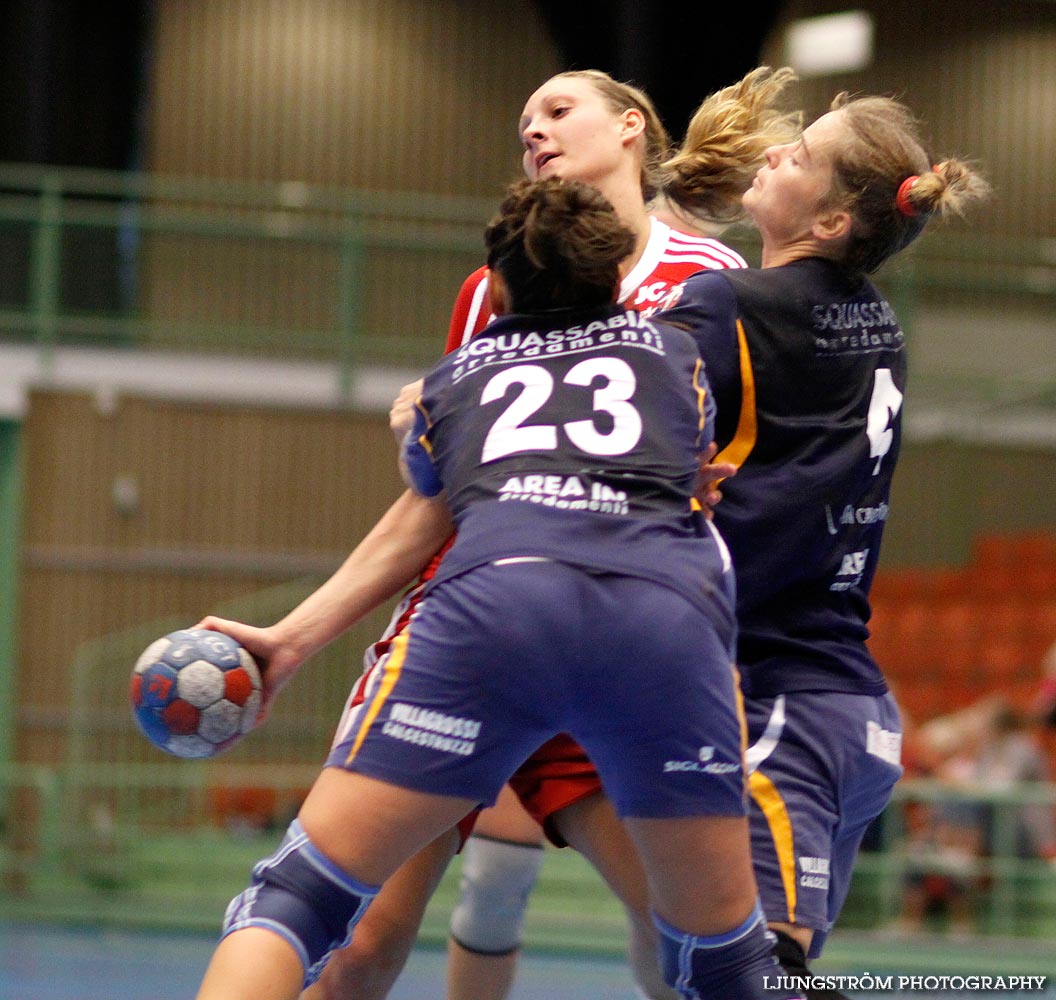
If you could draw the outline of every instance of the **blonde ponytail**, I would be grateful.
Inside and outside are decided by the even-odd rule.
[[[776,70],[763,66],[753,70],[739,81],[707,97],[691,118],[684,141],[677,151],[661,165],[661,192],[674,212],[701,222],[729,223],[743,216],[741,197],[764,162],[764,152],[768,147],[792,141],[802,130],[801,112],[783,110],[778,107],[779,100],[797,77],[788,66]]]

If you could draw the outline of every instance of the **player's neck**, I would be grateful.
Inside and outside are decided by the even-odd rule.
[[[606,182],[599,183],[597,187],[615,209],[622,222],[635,234],[635,250],[622,262],[620,270],[621,276],[628,274],[638,262],[645,250],[652,232],[652,221],[647,211],[641,189],[640,178],[637,173],[633,176],[614,177]]]
[[[761,253],[761,267],[765,269],[782,266],[796,260],[813,257],[836,258],[832,248],[813,239],[799,239],[776,245],[770,245],[764,240]]]

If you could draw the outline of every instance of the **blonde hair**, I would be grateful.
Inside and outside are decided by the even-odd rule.
[[[567,71],[554,77],[583,79],[593,85],[615,115],[633,107],[645,118],[641,188],[646,204],[662,196],[677,213],[685,213],[694,221],[729,223],[744,215],[740,200],[763,161],[765,148],[789,141],[803,129],[801,112],[780,110],[776,103],[796,77],[791,68],[758,67],[737,82],[707,97],[692,115],[683,144],[676,149],[651,99],[640,89],[597,70]]]
[[[871,272],[918,237],[932,216],[962,215],[970,204],[987,198],[991,187],[967,162],[949,157],[936,163],[923,146],[920,124],[907,107],[888,97],[852,97],[843,91],[834,98],[829,110],[843,113],[850,138],[840,143],[832,155],[833,179],[832,201],[846,208],[852,216],[851,235],[842,262],[849,270]]]
[[[707,97],[692,115],[682,146],[661,165],[661,191],[676,214],[685,213],[696,221],[730,223],[743,216],[742,196],[763,164],[765,149],[791,141],[802,132],[802,112],[781,110],[777,103],[790,84],[798,78],[788,66],[776,70],[763,66],[754,69],[737,82]]]

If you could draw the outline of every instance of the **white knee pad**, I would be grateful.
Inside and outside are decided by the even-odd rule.
[[[509,954],[520,946],[528,899],[537,879],[543,856],[542,847],[497,840],[481,836],[470,836],[464,848],[459,900],[452,915],[450,927],[452,936],[459,945],[472,952],[493,955]]]

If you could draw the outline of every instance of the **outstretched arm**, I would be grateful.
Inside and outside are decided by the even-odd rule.
[[[290,681],[303,662],[406,586],[426,565],[455,530],[445,504],[406,492],[395,502],[357,546],[334,575],[280,621],[264,629],[210,616],[198,624],[230,635],[246,647],[264,669],[264,715],[278,692]]]

